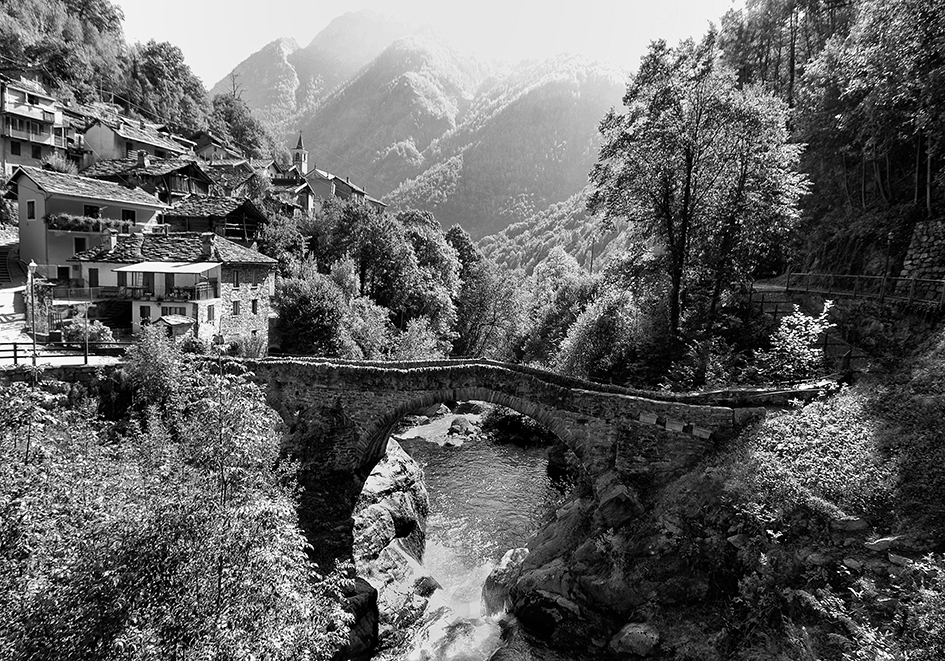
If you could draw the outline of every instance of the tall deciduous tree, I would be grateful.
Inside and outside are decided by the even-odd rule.
[[[715,34],[710,32],[699,44],[688,40],[673,49],[661,41],[653,43],[623,97],[626,113],[609,112],[602,121],[603,146],[590,178],[596,186],[588,206],[602,213],[607,224],[623,218],[640,225],[654,248],[664,253],[665,271],[670,283],[669,329],[675,338],[680,330],[682,292],[692,283],[712,283],[713,310],[722,289],[750,270],[761,246],[787,230],[795,216],[796,203],[805,188],[805,179],[794,170],[801,148],[788,142],[785,104],[757,88],[739,89],[734,74],[719,64]]]

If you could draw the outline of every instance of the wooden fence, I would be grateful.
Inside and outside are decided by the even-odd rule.
[[[934,306],[941,310],[945,307],[945,280],[914,278],[897,278],[885,276],[843,275],[816,273],[794,273],[788,272],[785,287],[785,291],[825,294],[829,296],[843,296],[857,298],[874,298],[882,302],[886,300],[900,301]]]

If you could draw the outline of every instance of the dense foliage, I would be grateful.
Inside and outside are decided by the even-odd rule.
[[[97,415],[94,401],[75,391],[68,401],[22,385],[3,386],[0,477],[0,652],[3,659],[252,658],[327,659],[340,644],[345,616],[339,602],[340,580],[323,578],[307,558],[305,541],[297,525],[291,463],[278,463],[278,424],[257,386],[243,374],[215,374],[188,363],[159,331],[147,329],[126,370],[138,403],[116,424]]]

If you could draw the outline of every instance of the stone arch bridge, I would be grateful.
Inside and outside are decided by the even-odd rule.
[[[243,361],[266,389],[268,402],[281,416],[287,427],[282,450],[300,462],[300,523],[314,549],[313,554],[319,563],[352,556],[352,512],[367,476],[385,453],[388,437],[404,416],[438,403],[473,400],[496,403],[529,416],[558,436],[578,457],[600,502],[599,517],[617,516],[639,503],[639,492],[686,472],[716,445],[752,419],[764,415],[763,409],[700,405],[698,397],[633,390],[572,379],[541,370],[487,360],[448,360],[396,363],[294,358]]]

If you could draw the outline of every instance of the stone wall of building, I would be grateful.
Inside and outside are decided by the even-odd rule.
[[[219,316],[220,332],[226,341],[241,341],[251,355],[264,355],[269,345],[269,316],[271,308],[271,293],[274,287],[274,272],[266,266],[250,265],[223,265],[219,287],[220,303],[215,313]]]

